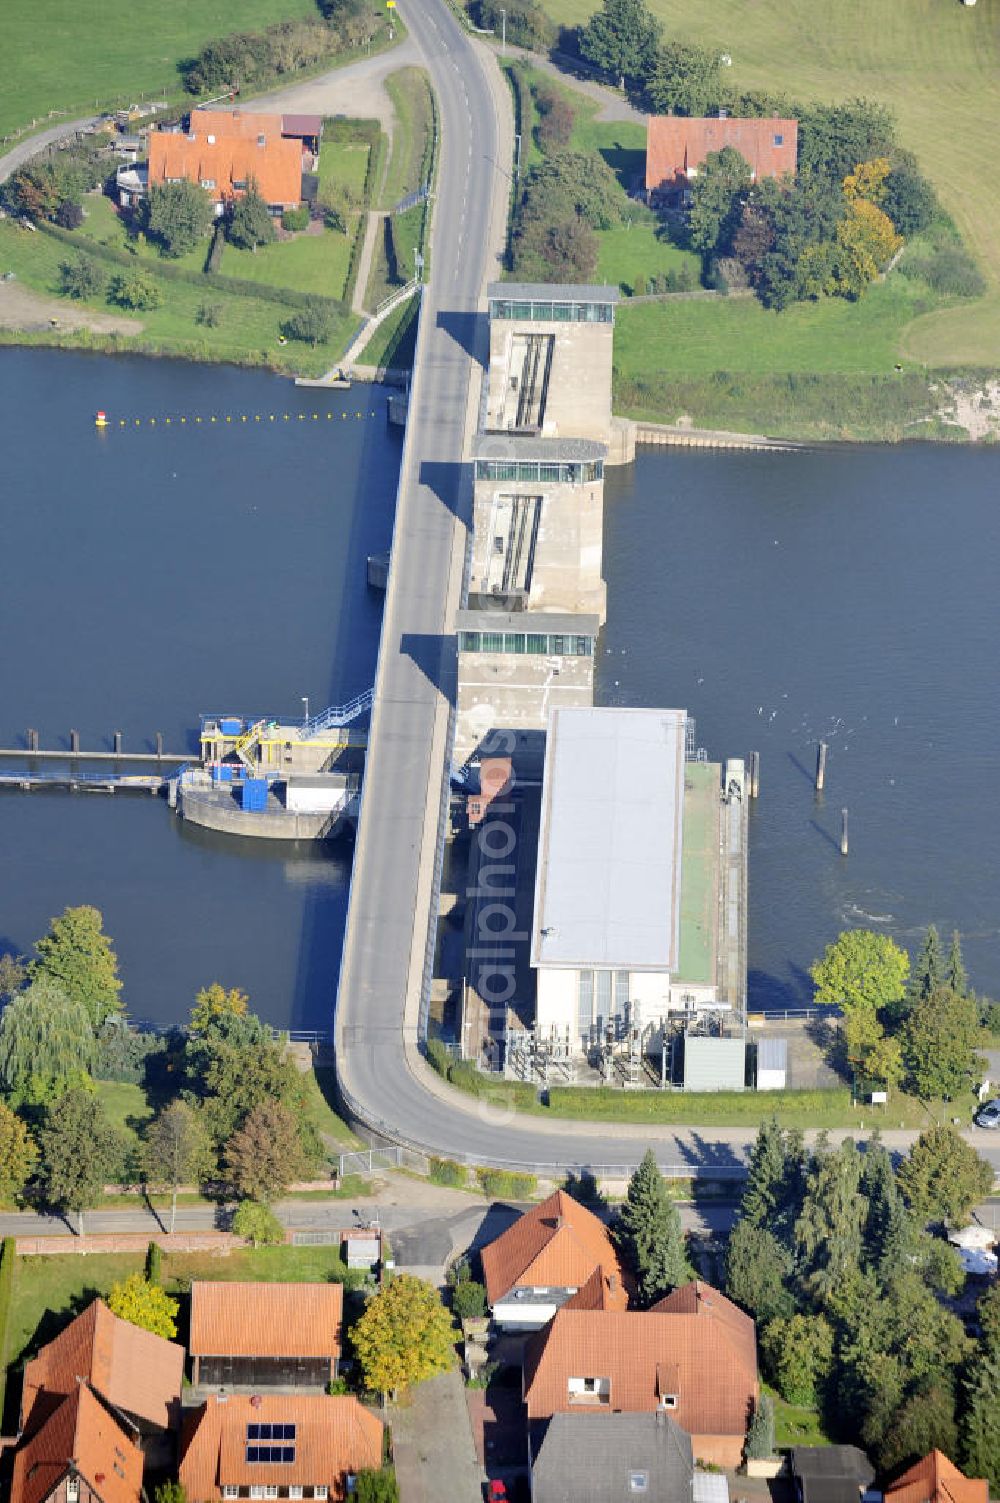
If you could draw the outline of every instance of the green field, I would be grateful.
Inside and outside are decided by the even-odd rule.
[[[5,0],[3,18],[4,85],[0,95],[0,135],[22,129],[54,110],[71,116],[94,109],[97,102],[113,102],[176,92],[180,85],[176,64],[197,53],[208,40],[239,30],[250,30],[285,19],[318,16],[315,0],[242,0],[237,10],[226,0],[173,0],[153,11],[142,4],[131,7],[75,3],[71,0]]]
[[[885,283],[872,286],[860,302],[831,298],[796,304],[779,313],[764,308],[753,296],[697,300],[675,300],[618,309],[614,353],[616,371],[626,379],[654,369],[662,373],[691,375],[723,370],[734,372],[893,372],[901,333],[915,315],[938,301],[923,285],[892,274]]]
[[[361,141],[335,141],[329,140],[322,145],[319,162],[319,198],[321,203],[336,202],[341,191],[347,189],[359,202],[362,198],[370,152],[369,143]]]
[[[323,229],[320,234],[302,233],[287,241],[276,242],[253,251],[237,249],[229,244],[225,249],[220,270],[223,275],[280,287],[286,287],[339,300],[344,294],[357,216],[351,215],[347,217],[347,233]]]
[[[242,364],[257,364],[305,375],[319,375],[339,359],[357,323],[347,312],[338,317],[331,339],[317,346],[280,340],[280,326],[294,310],[252,295],[238,295],[207,281],[203,286],[171,280],[159,274],[156,255],[151,251],[144,258],[144,267],[163,287],[163,303],[157,308],[134,316],[142,329],[134,334],[106,335],[57,328],[38,334],[13,333],[6,342],[60,344],[74,347],[125,350]],[[0,223],[0,272],[13,271],[21,284],[48,296],[59,296],[61,288],[60,265],[73,257],[73,247],[45,233],[30,233],[7,220]],[[199,322],[199,311],[208,304],[220,310],[215,328]],[[101,300],[89,305],[103,313],[123,311]],[[66,311],[82,306],[65,300]],[[194,261],[204,260],[200,250],[194,253]],[[108,264],[109,277],[120,269]]]
[[[995,185],[995,144],[1000,135],[1000,38],[996,0],[982,0],[975,8],[939,0],[839,0],[819,6],[809,0],[718,0],[710,6],[692,7],[686,0],[649,0],[669,36],[698,43],[732,56],[732,86],[782,90],[796,98],[841,99],[861,94],[887,102],[896,112],[901,143],[914,151],[987,276],[991,287],[987,298],[920,315],[898,335],[896,348],[906,357],[939,366],[1000,363],[1000,198]],[[581,23],[594,7],[590,0],[546,0],[546,8],[557,22]]]

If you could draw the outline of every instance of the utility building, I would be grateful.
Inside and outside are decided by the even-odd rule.
[[[624,426],[613,422],[611,394],[614,312],[618,299],[617,286],[493,283],[488,290],[490,325],[490,361],[484,432],[533,436],[592,439],[610,446],[617,453],[612,462],[623,462],[617,456]]]
[[[539,1038],[563,1040],[569,1052],[584,1053],[628,1040],[643,1053],[661,1051],[671,1019],[744,1009],[745,961],[741,923],[730,939],[727,915],[744,911],[744,841],[731,869],[725,853],[723,812],[731,799],[744,809],[743,778],[730,764],[724,789],[719,766],[692,759],[686,712],[675,709],[555,709],[551,714],[546,745],[531,954],[537,977],[536,1033]]]

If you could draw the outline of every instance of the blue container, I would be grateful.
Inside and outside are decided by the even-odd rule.
[[[219,723],[222,734],[226,736],[236,736],[240,735],[243,729],[243,723],[241,719],[230,717],[222,717]]]
[[[216,783],[232,783],[234,776],[234,769],[232,765],[228,764],[224,764],[213,767],[213,778]]]
[[[255,812],[261,812],[267,808],[268,787],[266,779],[248,779],[242,784],[241,795],[241,805],[244,811]]]

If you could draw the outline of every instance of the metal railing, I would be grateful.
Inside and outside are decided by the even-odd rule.
[[[316,716],[305,720],[302,727],[303,738],[310,738],[326,730],[342,728],[372,708],[375,688],[370,688],[343,706],[331,706]]]

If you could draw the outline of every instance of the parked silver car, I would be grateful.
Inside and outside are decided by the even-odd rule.
[[[974,1121],[977,1126],[990,1129],[1000,1129],[1000,1098],[996,1098],[985,1103],[974,1115]]]

